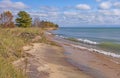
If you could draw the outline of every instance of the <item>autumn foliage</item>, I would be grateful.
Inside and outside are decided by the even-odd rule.
[[[22,11],[18,12],[17,17],[17,19],[16,17],[14,21],[13,19],[14,17],[10,11],[6,11],[0,14],[0,27],[5,28],[14,28],[15,26],[20,27],[26,28],[29,27],[34,26],[32,27],[36,27],[47,28],[45,29],[49,28],[48,29],[52,28],[53,29],[57,29],[58,27],[58,25],[52,22],[48,21],[40,20],[40,17],[34,18],[32,21],[32,19],[29,13],[28,13],[24,11]]]
[[[15,25],[13,21],[13,16],[11,12],[9,11],[7,11],[0,14],[0,26],[4,28],[11,28],[15,27]]]
[[[37,18],[35,18],[33,22],[33,26],[35,27],[48,28],[54,28],[54,29],[58,28],[58,25],[52,22],[48,21],[40,20],[38,16]]]

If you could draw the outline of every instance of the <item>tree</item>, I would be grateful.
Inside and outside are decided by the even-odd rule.
[[[41,21],[41,26],[44,28],[52,28],[57,29],[59,26],[56,24],[52,22],[48,21]]]
[[[48,21],[40,20],[40,18],[38,17],[36,18],[34,18],[33,23],[33,27],[37,27],[46,28],[50,28],[57,29],[59,26],[56,24],[52,22]]]
[[[16,25],[19,27],[26,27],[24,28],[29,27],[32,25],[32,19],[28,13],[24,11],[20,11],[18,14],[18,18],[16,20]]]
[[[0,26],[5,28],[9,28],[7,27],[11,28],[15,27],[15,25],[13,21],[13,16],[11,12],[9,11],[5,11],[7,12],[2,12],[4,13],[0,14]]]
[[[41,25],[41,21],[39,17],[35,17],[37,18],[34,18],[33,25],[35,27],[41,27],[42,23]]]

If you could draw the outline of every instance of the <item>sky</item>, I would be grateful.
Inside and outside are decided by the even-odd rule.
[[[16,16],[19,11],[24,10],[28,12],[33,18],[38,17],[42,20],[45,20],[50,21],[56,23],[60,26],[62,27],[63,26],[97,26],[120,26],[120,0],[0,0],[0,12],[2,12],[8,10],[9,10]]]

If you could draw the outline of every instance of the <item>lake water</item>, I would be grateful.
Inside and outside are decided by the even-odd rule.
[[[80,42],[91,45],[96,45],[107,42],[120,44],[120,28],[116,28],[112,27],[108,28],[101,27],[97,28],[99,27],[63,27],[59,28],[59,29],[52,32],[53,33],[57,36],[64,38],[73,38],[79,41]],[[119,48],[115,51],[112,52],[116,54],[106,54],[109,55],[113,55],[119,57],[120,57],[120,51],[119,53],[120,49],[119,51],[120,48]],[[116,50],[116,46],[112,45],[114,47],[115,47]],[[111,50],[110,50],[111,52],[113,51]],[[100,52],[103,53],[105,52]],[[107,51],[109,51],[108,49]]]
[[[99,43],[102,42],[107,42],[120,43],[120,28],[100,28],[90,27],[92,28],[88,27],[89,28],[85,27],[87,28],[79,27],[62,27],[60,28],[59,29],[59,30],[54,31],[54,33],[60,36],[72,38],[75,38],[81,40],[88,40]]]

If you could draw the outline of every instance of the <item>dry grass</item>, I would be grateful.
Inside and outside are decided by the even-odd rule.
[[[46,35],[45,37],[44,32],[45,30],[38,28],[16,28],[8,29],[0,28],[0,78],[27,78],[23,72],[21,71],[23,70],[17,69],[12,65],[12,62],[22,57],[22,58],[25,57],[25,53],[23,51],[23,46],[30,44],[32,41],[36,36],[40,36],[41,37],[38,41],[37,39],[37,42],[44,43],[56,46],[57,46],[59,45],[54,42],[46,38]]]
[[[0,58],[0,78],[27,78],[27,77],[22,71],[22,70],[15,69],[15,68],[10,62],[3,58]]]
[[[24,51],[23,53],[22,47],[25,46],[25,45],[30,43],[35,36],[39,35],[43,35],[43,30],[36,28],[15,28],[11,29],[0,29],[0,78],[26,78],[26,76],[23,76],[25,75],[21,72],[22,71],[17,69],[17,71],[14,66],[13,67],[12,62],[24,56]]]

